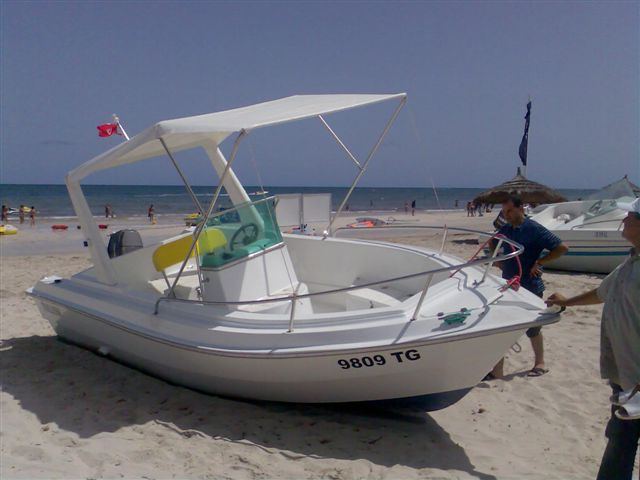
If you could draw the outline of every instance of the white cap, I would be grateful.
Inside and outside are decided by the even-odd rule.
[[[636,198],[634,201],[628,202],[617,202],[617,207],[621,209],[629,212],[640,213],[640,198]]]

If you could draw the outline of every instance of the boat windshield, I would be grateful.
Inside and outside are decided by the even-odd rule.
[[[591,219],[605,215],[617,209],[617,200],[608,199],[607,200],[587,201],[584,202],[585,219]]]
[[[282,243],[282,236],[276,220],[274,209],[274,196],[259,201],[248,203],[216,212],[209,217],[198,241],[198,249],[202,268],[218,268],[269,248]]]

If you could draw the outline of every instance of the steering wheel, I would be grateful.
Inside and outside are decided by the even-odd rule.
[[[257,239],[258,235],[258,228],[256,224],[252,223],[248,223],[239,228],[233,235],[229,244],[229,249],[232,251],[243,246],[245,246],[253,242]]]
[[[599,200],[591,206],[588,210],[588,213],[596,215],[601,209],[602,207],[602,200]]]

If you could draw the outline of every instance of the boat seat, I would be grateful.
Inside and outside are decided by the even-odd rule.
[[[170,285],[165,270],[171,266],[183,262],[186,258],[193,241],[193,235],[187,235],[182,237],[162,243],[152,254],[152,262],[157,272],[161,272],[168,286]],[[224,247],[227,242],[223,232],[215,228],[209,228],[201,232],[196,248],[192,251],[190,257],[194,256],[197,250],[200,255],[210,254]]]
[[[258,313],[274,313],[272,314],[284,313],[289,314],[291,310],[291,300],[284,300],[282,301],[259,304],[250,304],[239,306],[238,310],[247,312]],[[296,314],[310,314],[314,312],[309,298],[298,299],[296,306]],[[263,297],[262,300],[272,297],[280,297],[289,295],[293,292],[291,286],[277,291],[267,297]],[[299,295],[308,294],[309,290],[308,286],[303,282],[299,282],[297,292]]]
[[[363,288],[346,292],[346,306],[347,310],[354,310],[392,306],[402,303],[398,299],[381,291],[370,288]]]
[[[176,285],[174,292],[176,298],[188,300],[199,300],[200,298],[198,292],[199,283],[196,275],[188,275],[181,277],[180,284]],[[163,279],[158,279],[150,281],[148,283],[153,292],[159,293],[165,296],[168,295],[170,287],[166,280],[170,280],[167,278]]]

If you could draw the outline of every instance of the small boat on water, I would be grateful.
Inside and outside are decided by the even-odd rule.
[[[331,219],[324,236],[282,234],[276,220],[273,197],[252,201],[231,168],[243,139],[255,129],[316,117],[359,169],[350,194],[406,102],[406,93],[386,95],[302,95],[206,115],[163,121],[69,172],[65,181],[94,265],[68,279],[53,276],[42,279],[30,291],[42,314],[62,338],[175,383],[215,394],[270,401],[320,403],[395,401],[415,403],[430,411],[454,404],[474,387],[528,328],[558,321],[556,313],[547,313],[543,301],[527,291],[509,289],[505,281],[490,273],[491,262],[519,256],[523,248],[509,240],[513,253],[464,261],[446,253],[417,246],[340,237],[334,223],[349,200],[349,193]],[[92,173],[185,150],[204,152],[219,178],[210,205],[202,206],[188,183],[184,183],[203,219],[192,230],[145,247],[134,230],[113,238],[109,254],[79,184]],[[384,102],[395,102],[394,110],[368,156],[359,162],[328,125],[325,115]],[[224,187],[233,207],[219,212],[215,207]],[[221,145],[228,137],[231,141],[229,158],[222,153]],[[344,229],[357,234],[373,229]]]

